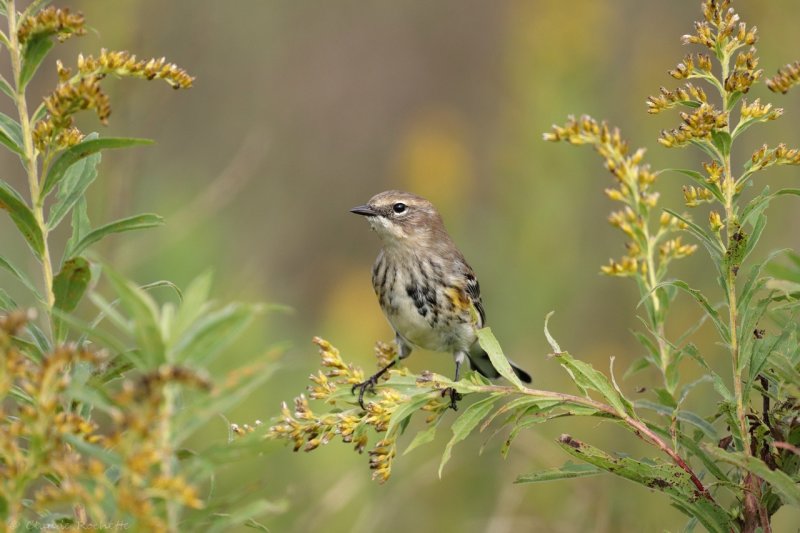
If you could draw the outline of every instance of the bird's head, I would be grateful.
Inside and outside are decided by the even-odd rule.
[[[370,199],[367,204],[353,208],[351,212],[366,217],[372,228],[386,245],[393,246],[411,246],[422,243],[443,233],[444,229],[441,217],[431,202],[419,196],[410,193],[394,190],[378,193]]]

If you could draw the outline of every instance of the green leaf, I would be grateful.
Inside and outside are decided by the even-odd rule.
[[[34,111],[32,115],[30,121],[32,125],[39,121],[44,119],[48,113],[46,105],[42,102]]]
[[[778,376],[788,385],[793,385],[796,389],[800,383],[800,371],[798,371],[796,363],[790,360],[785,354],[777,353],[775,357],[770,361],[770,365]]]
[[[182,335],[197,319],[205,314],[209,309],[211,305],[208,299],[212,281],[212,276],[210,271],[208,271],[192,280],[184,292],[181,304],[174,319],[170,334],[172,338],[176,338]]]
[[[201,396],[194,402],[181,411],[175,435],[175,442],[182,443],[212,418],[226,412],[236,406],[258,389],[270,378],[279,366],[270,360],[263,360],[255,364],[249,365],[247,374],[243,373],[239,380],[222,387],[213,394]]]
[[[712,371],[712,381],[714,388],[719,395],[727,402],[731,404],[735,404],[735,399],[733,395],[725,384],[723,378],[718,374]]]
[[[708,155],[714,160],[721,163],[721,156],[718,151],[705,140],[699,141],[696,139],[690,139],[689,143],[698,148]]]
[[[555,354],[559,353],[562,351],[559,345],[556,341],[551,335],[548,328],[549,320],[555,312],[551,311],[545,316],[544,330],[545,336],[552,349]]]
[[[730,482],[730,480],[724,472],[720,469],[715,460],[703,451],[693,439],[679,432],[677,436],[680,444],[701,461],[708,471],[719,480],[726,482]],[[659,424],[648,424],[648,427],[667,441],[671,440],[673,436],[667,428],[663,427]]]
[[[19,270],[7,260],[0,256],[0,267],[8,271],[29,290],[41,302],[43,299],[39,292],[30,279],[28,279],[27,275]]]
[[[769,186],[765,186],[763,190],[746,204],[740,214],[739,219],[743,224],[749,222],[752,213],[757,212],[762,210],[774,199],[775,195],[771,194]]]
[[[727,131],[721,130],[713,130],[711,133],[712,138],[712,142],[724,157],[730,154],[731,143],[732,141],[731,135]]]
[[[639,343],[646,348],[648,354],[651,358],[650,363],[654,363],[657,362],[660,355],[659,350],[654,340],[642,333],[637,331],[631,330],[631,332]]]
[[[203,529],[209,533],[222,533],[234,530],[238,525],[246,524],[255,517],[266,514],[276,514],[284,512],[288,507],[288,502],[282,501],[276,503],[262,499],[239,506],[233,513],[215,513],[210,528],[207,524]]]
[[[720,506],[699,494],[688,473],[676,465],[657,460],[639,461],[629,457],[613,457],[601,450],[585,443],[576,440],[567,435],[562,435],[558,443],[564,451],[580,460],[654,490],[658,490],[670,496],[675,504],[692,516],[696,516],[709,531],[724,533],[734,528],[729,516]]]
[[[43,60],[54,44],[49,33],[45,33],[35,34],[25,43],[22,54],[22,65],[19,82],[19,90],[23,91]]]
[[[392,435],[399,427],[402,434],[403,429],[403,424],[408,422],[411,416],[416,412],[424,405],[430,401],[431,397],[430,390],[413,396],[412,399],[400,405],[391,416],[386,432],[387,436]]]
[[[14,300],[4,289],[0,288],[0,310],[9,311],[17,309],[19,306]]]
[[[60,320],[62,320],[69,326],[85,334],[87,339],[90,339],[97,344],[110,350],[116,354],[119,354],[134,363],[137,368],[144,369],[148,367],[138,354],[134,351],[130,350],[118,336],[107,332],[100,328],[86,322],[69,313],[65,313],[55,307],[52,314]]]
[[[720,202],[724,203],[725,201],[724,197],[718,186],[712,184],[707,181],[705,176],[701,173],[690,169],[676,168],[668,168],[661,171],[662,172],[673,172],[681,174],[688,177],[696,184],[712,193]]]
[[[132,320],[136,340],[145,362],[150,369],[165,362],[166,356],[165,344],[159,324],[158,309],[154,300],[147,293],[132,282],[109,268],[105,268],[105,272],[119,298],[122,305]]]
[[[91,279],[90,265],[87,260],[81,257],[76,257],[65,262],[61,270],[54,278],[52,287],[55,298],[54,306],[65,312],[70,312],[74,310],[85,292]],[[55,337],[60,343],[67,337],[63,322],[55,317]]]
[[[418,432],[403,453],[404,456],[418,447],[431,442],[434,440],[437,428],[439,423],[442,419],[440,416],[436,421],[432,423],[425,429]]]
[[[758,458],[753,456],[747,455],[741,452],[728,452],[723,450],[716,446],[707,445],[703,448],[710,454],[725,462],[736,466],[754,474],[768,483],[780,496],[783,501],[787,504],[795,506],[800,506],[800,486],[787,474],[780,470],[772,470],[765,462]]]
[[[681,214],[671,209],[664,209],[664,211],[675,217],[687,225],[687,230],[693,235],[701,241],[701,242],[707,249],[712,258],[718,261],[721,258],[724,251],[719,243],[705,230]]]
[[[70,237],[66,244],[62,261],[69,258],[70,251],[75,248],[80,241],[91,231],[91,225],[88,216],[87,199],[83,196],[78,199],[73,209],[71,222],[72,232]]]
[[[796,339],[793,338],[797,330],[797,324],[793,323],[783,328],[780,335],[762,339],[758,343],[750,363],[748,375],[743,394],[747,398],[755,381],[767,365],[771,360],[773,354],[784,353],[789,353],[796,344]]]
[[[741,258],[737,264],[741,264],[750,254],[759,240],[767,223],[767,218],[765,214],[759,213],[753,226],[751,235],[747,238]]]
[[[38,259],[42,258],[44,251],[44,238],[41,229],[36,221],[33,212],[21,198],[18,193],[5,182],[0,181],[0,209],[4,209],[8,211],[13,221]]]
[[[677,408],[677,404],[671,393],[665,389],[661,388],[654,388],[653,390],[660,404],[664,406],[673,410]]]
[[[487,353],[495,369],[506,379],[519,389],[524,389],[525,387],[516,375],[504,354],[497,340],[494,336],[490,328],[486,327],[477,331],[478,341],[480,345]]]
[[[149,290],[157,288],[167,288],[174,292],[178,300],[181,301],[183,300],[183,294],[180,288],[174,283],[168,280],[160,280],[148,283],[141,286],[141,288],[145,290]]]
[[[24,157],[25,157],[24,143],[20,124],[10,117],[0,112],[0,142],[16,153]]]
[[[67,312],[74,310],[84,293],[91,278],[89,262],[84,257],[76,257],[65,262],[61,270],[55,277],[53,281],[53,291],[55,298],[55,307],[59,308]]]
[[[577,464],[571,462],[567,462],[561,467],[518,476],[514,482],[518,484],[536,483],[555,480],[594,476],[607,473],[606,471],[594,465],[585,463]]]
[[[489,396],[469,406],[457,420],[452,425],[453,436],[446,446],[439,466],[438,473],[440,479],[444,467],[449,460],[451,456],[452,449],[455,444],[465,439],[473,430],[491,411],[495,402],[498,400],[498,396]],[[486,327],[484,329],[480,331],[486,331]]]
[[[744,94],[742,91],[735,91],[728,95],[727,109],[732,109],[740,101]]]
[[[712,306],[700,290],[693,289],[685,282],[677,280],[675,281],[669,281],[659,284],[656,288],[663,286],[672,286],[677,288],[688,294],[703,307],[707,315],[712,321],[721,337],[724,342],[730,342],[730,333],[728,327],[723,321],[716,309]]]
[[[762,288],[766,281],[760,278],[763,268],[773,261],[778,256],[790,252],[790,249],[780,249],[770,253],[765,260],[753,265],[750,270],[746,281],[739,294],[739,308],[747,311],[750,302],[755,293]],[[747,323],[743,319],[742,323]]]
[[[637,409],[647,409],[658,413],[664,416],[671,417],[675,416],[679,420],[692,425],[699,429],[709,438],[716,441],[718,437],[717,433],[713,426],[698,415],[692,412],[684,410],[678,410],[653,402],[646,400],[638,400],[634,403]]]
[[[77,202],[86,192],[88,188],[97,176],[97,166],[101,159],[101,154],[97,153],[80,160],[68,168],[59,187],[56,201],[51,208],[47,224],[49,229],[56,228]]]
[[[640,357],[632,362],[628,368],[623,375],[623,379],[626,379],[635,374],[651,366],[652,362],[648,358]]]
[[[179,362],[191,361],[201,366],[207,366],[217,354],[231,344],[251,322],[256,313],[260,311],[260,307],[237,303],[233,303],[222,308],[204,315],[191,325],[183,335],[176,341],[173,349],[174,361]]]
[[[733,141],[734,140],[745,131],[754,124],[764,121],[763,120],[751,119],[740,121],[735,128],[731,135]],[[745,169],[749,171],[749,167]],[[748,162],[752,162],[749,159]]]
[[[147,139],[125,138],[94,138],[85,140],[65,150],[53,164],[49,170],[43,184],[41,193],[42,197],[48,195],[53,189],[64,177],[68,169],[78,161],[104,149],[114,149],[137,145],[150,144],[153,142]]]
[[[9,82],[0,74],[0,90],[10,98],[13,100],[16,98],[14,90]]]
[[[155,227],[163,225],[163,218],[155,214],[147,213],[118,220],[100,227],[90,232],[86,235],[76,244],[65,253],[65,257],[73,257],[79,255],[89,246],[100,240],[106,236],[111,234]]]
[[[119,467],[122,466],[122,460],[118,454],[109,450],[103,448],[94,444],[89,443],[73,434],[65,433],[62,437],[73,447],[84,456],[96,458],[106,465]]]
[[[623,414],[633,415],[632,404],[618,392],[609,379],[602,373],[593,368],[590,364],[573,358],[568,352],[561,352],[555,356],[558,360],[571,376],[576,385],[585,391],[590,389],[599,392],[604,399],[619,413]]]

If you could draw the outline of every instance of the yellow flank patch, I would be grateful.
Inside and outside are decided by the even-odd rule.
[[[472,307],[472,303],[470,299],[467,294],[463,291],[453,287],[449,287],[445,291],[449,298],[459,310],[466,310]]]
[[[467,311],[470,315],[470,321],[474,324],[478,324],[480,316],[469,295],[464,291],[454,287],[446,289],[445,293],[452,302],[458,311]]]

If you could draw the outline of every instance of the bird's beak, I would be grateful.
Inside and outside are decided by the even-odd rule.
[[[360,215],[365,216],[376,216],[380,214],[368,205],[361,205],[363,206],[358,206],[351,209],[350,212]]]

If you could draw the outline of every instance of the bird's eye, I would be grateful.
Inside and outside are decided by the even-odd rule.
[[[407,205],[401,202],[400,202],[393,204],[393,211],[398,214],[400,214],[406,211],[407,209]]]

